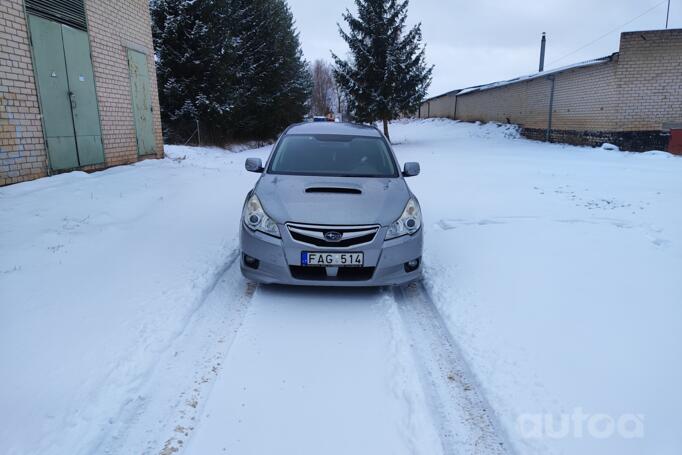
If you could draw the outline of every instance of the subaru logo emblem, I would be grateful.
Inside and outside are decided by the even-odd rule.
[[[334,242],[341,240],[343,234],[339,232],[335,231],[326,231],[328,232],[324,232],[324,238],[329,241]]]

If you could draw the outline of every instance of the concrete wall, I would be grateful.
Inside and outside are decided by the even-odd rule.
[[[620,52],[603,61],[552,73],[555,80],[554,105],[552,115],[552,140],[597,146],[604,142],[613,142],[629,150],[661,149],[667,147],[670,125],[682,123],[682,29],[624,33],[621,36]],[[533,138],[544,138],[548,124],[550,95],[552,82],[543,76],[466,93],[437,98],[426,102],[423,107],[430,107],[431,117],[448,117],[466,121],[492,121],[519,124],[526,136]],[[434,109],[434,104],[438,106],[456,106],[456,110],[443,115],[441,107]]]
[[[127,60],[127,49],[131,48],[146,54],[151,82],[157,157],[163,156],[163,144],[151,29],[151,23],[148,0],[85,0],[85,4],[96,89],[99,107],[105,156],[105,164],[85,167],[85,170],[100,169],[120,164],[138,161],[136,137],[132,108],[132,99]],[[31,51],[23,0],[3,0],[0,4],[0,186],[45,176],[50,174],[42,127],[38,96],[31,57]]]

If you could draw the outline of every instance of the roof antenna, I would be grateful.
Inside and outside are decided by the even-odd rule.
[[[541,44],[540,57],[539,68],[539,72],[543,72],[544,70],[545,53],[546,43],[546,33],[544,32],[542,33]]]

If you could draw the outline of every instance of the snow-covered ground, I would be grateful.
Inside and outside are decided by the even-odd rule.
[[[400,161],[420,161],[423,175],[409,180],[423,207],[426,234],[425,283],[437,311],[420,316],[444,322],[448,334],[417,329],[419,314],[387,290],[315,290],[252,286],[242,279],[235,264],[240,210],[244,196],[257,177],[242,170],[246,157],[267,157],[268,148],[233,153],[215,149],[167,147],[167,157],[90,174],[75,172],[0,189],[0,454],[148,453],[382,453],[492,453],[470,426],[456,425],[451,439],[444,438],[445,427],[479,405],[492,407],[490,419],[467,419],[480,426],[489,421],[511,453],[678,454],[682,449],[679,421],[682,373],[682,159],[659,152],[639,154],[540,143],[520,139],[511,127],[430,120],[395,122],[390,128]],[[477,393],[480,401],[462,400],[442,392],[441,379],[464,393]],[[428,353],[438,341],[452,345],[445,355]]]
[[[422,203],[426,228],[426,283],[490,401],[522,453],[672,454],[682,452],[679,416],[682,403],[682,280],[682,159],[660,152],[637,154],[518,140],[510,128],[436,121],[410,123],[399,126],[394,136],[402,160],[420,160],[424,176],[410,183]],[[632,430],[632,414],[643,417],[643,438],[631,431],[610,435],[608,417]],[[543,415],[543,438],[537,438],[537,415]],[[518,417],[530,426],[524,434],[517,430]],[[598,428],[588,436],[590,423]]]

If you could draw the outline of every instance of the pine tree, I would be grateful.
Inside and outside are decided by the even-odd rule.
[[[337,82],[346,95],[351,113],[357,121],[370,122],[382,121],[385,134],[388,138],[388,122],[405,113],[410,114],[416,112],[425,97],[431,80],[433,66],[427,66],[425,59],[425,48],[421,46],[422,36],[420,23],[405,33],[407,14],[408,0],[355,0],[358,11],[357,18],[347,10],[343,17],[349,28],[347,33],[339,24],[339,32],[350,48],[350,59],[344,60],[332,53],[335,64],[334,74]]]
[[[267,139],[273,137],[290,123],[300,120],[305,115],[310,86],[307,65],[303,59],[292,16],[284,0],[152,0],[153,32],[157,57],[157,71],[162,112],[166,140],[173,142],[185,141],[199,125],[203,142],[218,144],[235,139]]]

